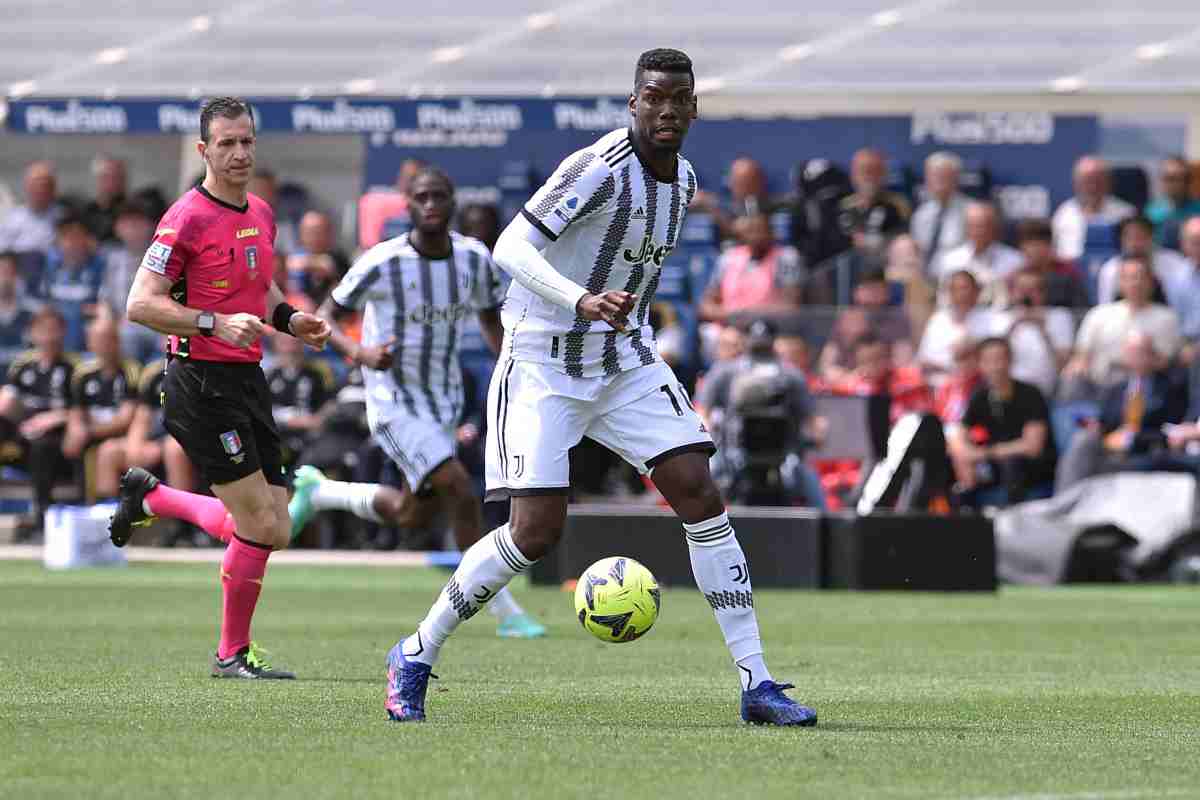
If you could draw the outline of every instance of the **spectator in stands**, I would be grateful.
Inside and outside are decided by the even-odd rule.
[[[973,393],[959,425],[951,428],[948,446],[965,505],[978,507],[1000,505],[1049,496],[1057,454],[1049,429],[1049,414],[1045,399],[1036,388],[1013,378],[1011,374],[1011,351],[1006,340],[995,336],[981,342],[978,347],[983,381]]]
[[[1184,254],[1188,264],[1188,270],[1179,276],[1171,301],[1172,307],[1179,316],[1181,333],[1187,343],[1180,355],[1186,364],[1195,363],[1197,354],[1200,350],[1200,217],[1193,217],[1183,223],[1180,236]]]
[[[54,244],[55,228],[61,209],[57,199],[57,188],[54,164],[48,161],[37,161],[27,167],[24,177],[25,203],[10,210],[0,222],[0,252],[15,252],[22,256],[23,273],[32,272],[26,279],[37,278],[46,255]]]
[[[1077,161],[1073,171],[1074,196],[1060,205],[1053,215],[1052,222],[1056,249],[1059,257],[1069,261],[1078,261],[1083,255],[1088,226],[1093,224],[1114,225],[1135,213],[1135,209],[1128,203],[1110,194],[1110,176],[1107,162],[1095,156],[1084,156]]]
[[[936,260],[961,245],[966,239],[966,212],[969,202],[968,198],[960,192],[959,183],[962,166],[961,159],[953,153],[941,151],[931,154],[925,161],[924,168],[926,199],[913,213],[911,227],[912,236],[925,255],[925,267],[927,274]]]
[[[1079,397],[1095,397],[1098,390],[1120,381],[1125,376],[1119,357],[1122,344],[1133,330],[1139,330],[1150,336],[1165,366],[1179,352],[1181,341],[1178,316],[1171,308],[1152,302],[1154,283],[1150,265],[1145,258],[1134,256],[1123,257],[1119,274],[1120,300],[1095,307],[1085,316],[1079,328],[1072,357],[1064,369],[1062,377],[1069,386],[1060,391],[1060,399],[1067,400]]]
[[[1136,329],[1129,332],[1120,346],[1120,357],[1127,377],[1105,388],[1102,394],[1099,419],[1086,422],[1086,430],[1073,438],[1058,470],[1057,487],[1060,491],[1090,476],[1102,472],[1152,469],[1160,456],[1165,454],[1169,445],[1167,434],[1171,426],[1181,423],[1187,410],[1186,394],[1163,368],[1164,355],[1156,350],[1154,338]]]
[[[95,195],[84,207],[83,214],[95,237],[101,242],[106,242],[116,239],[114,227],[118,209],[125,203],[127,190],[127,175],[126,162],[113,156],[101,154],[95,157],[92,162],[91,169],[95,184]]]
[[[893,422],[905,413],[923,413],[931,411],[933,404],[930,390],[919,370],[912,366],[897,366],[888,343],[870,331],[854,344],[854,369],[836,380],[820,382],[819,387],[834,394],[856,396],[887,396],[890,400],[889,418]]]
[[[319,305],[331,289],[349,268],[349,260],[336,246],[334,224],[329,215],[320,211],[312,210],[304,213],[299,226],[299,248],[287,257],[290,290],[307,295],[315,305]]]
[[[803,261],[794,247],[777,243],[767,216],[763,212],[739,218],[737,228],[741,244],[724,251],[700,303],[699,316],[703,321],[725,324],[734,313],[749,312],[756,316],[794,312],[802,306],[805,275]]]
[[[1015,228],[1018,247],[1024,259],[1024,269],[1038,272],[1044,279],[1047,305],[1060,307],[1085,308],[1091,305],[1087,289],[1078,270],[1073,264],[1058,257],[1053,247],[1053,228],[1047,219],[1029,218],[1020,221]],[[1010,277],[1009,293],[1012,293],[1012,283],[1017,273]]]
[[[928,380],[936,387],[940,384],[953,367],[951,345],[964,335],[979,341],[988,337],[995,328],[994,311],[979,304],[980,290],[979,282],[970,270],[961,270],[950,275],[947,284],[947,306],[938,310],[931,316],[923,334],[916,358]]]
[[[1003,304],[1006,292],[1004,281],[1022,265],[1023,259],[1020,252],[1000,241],[1001,223],[997,208],[990,202],[971,202],[965,212],[967,241],[933,263],[934,277],[940,284],[948,276],[962,270],[972,271],[984,292],[985,298],[990,302]]]
[[[66,320],[54,304],[40,306],[33,316],[29,333],[34,348],[22,355],[10,366],[6,382],[0,394],[0,449],[8,463],[16,463],[28,472],[34,489],[33,513],[19,528],[20,538],[30,538],[42,530],[45,512],[51,501],[52,489],[58,479],[70,476],[69,466],[63,455],[62,446],[71,401],[70,388],[77,360],[75,355],[64,351]]]
[[[1074,318],[1068,309],[1048,307],[1046,303],[1046,280],[1042,273],[1027,268],[1019,271],[1014,277],[1010,308],[994,314],[993,335],[1006,339],[1010,346],[1013,377],[1037,387],[1045,398],[1053,398],[1060,371],[1070,358],[1075,332]]]
[[[715,362],[720,363],[734,360],[742,356],[745,351],[745,335],[739,327],[732,325],[722,328],[717,339],[715,354]]]
[[[35,296],[41,300],[55,304],[64,316],[67,326],[65,345],[69,351],[80,352],[86,348],[85,323],[97,313],[102,283],[105,275],[105,260],[98,250],[95,238],[81,215],[71,213],[63,216],[58,222],[56,244],[49,254],[45,271]]]
[[[272,170],[259,166],[255,166],[255,173],[247,187],[249,193],[257,195],[276,211],[276,232],[275,249],[277,253],[287,254],[296,250],[298,245],[298,234],[293,221],[278,213],[279,197],[279,189],[277,176]]]
[[[973,338],[964,335],[955,341],[951,346],[954,368],[936,392],[934,398],[934,412],[942,421],[945,426],[953,426],[960,423],[973,394],[982,382],[982,375],[979,368],[978,344]]]
[[[902,287],[905,308],[914,340],[919,338],[936,306],[936,293],[926,276],[925,264],[921,249],[911,235],[900,235],[893,240],[888,249],[885,274],[889,283]]]
[[[1191,266],[1181,253],[1155,246],[1153,225],[1147,218],[1135,215],[1127,218],[1120,223],[1120,235],[1121,253],[1108,260],[1101,268],[1098,275],[1097,298],[1099,303],[1110,303],[1117,299],[1117,273],[1123,257],[1130,256],[1145,258],[1150,262],[1159,290],[1155,295],[1170,302],[1182,282],[1191,270]]]
[[[327,410],[326,405],[335,395],[334,377],[328,365],[320,360],[305,358],[305,344],[291,335],[276,334],[271,337],[271,346],[275,356],[273,365],[265,377],[270,390],[275,421],[280,433],[284,452],[284,464],[290,470],[322,425]]]
[[[1160,174],[1161,195],[1147,205],[1145,213],[1155,227],[1155,241],[1160,247],[1181,250],[1181,227],[1186,220],[1200,215],[1200,201],[1192,197],[1190,187],[1191,167],[1183,157],[1173,156],[1163,160]]]
[[[152,238],[155,228],[153,213],[148,203],[142,199],[134,198],[121,205],[116,213],[113,227],[118,241],[102,249],[105,265],[99,300],[114,319],[119,321],[123,350],[136,360],[143,363],[153,359],[162,349],[162,337],[150,329],[124,320],[127,297],[134,278]]]
[[[908,318],[900,307],[890,305],[890,287],[881,269],[864,275],[854,290],[854,305],[842,311],[835,323],[831,336],[820,356],[820,371],[828,380],[837,381],[854,368],[854,344],[869,331],[887,343],[897,364],[907,364],[912,361],[914,351]]]
[[[774,345],[776,355],[781,362],[808,375],[812,368],[812,349],[808,341],[804,336],[794,333],[782,333],[776,337]]]
[[[971,397],[959,427],[951,431],[948,447],[964,505],[973,507],[1003,506],[1029,499],[1048,497],[1052,491],[1057,454],[1050,430],[1049,410],[1045,399],[1036,387],[1013,378],[1011,371],[1011,350],[1007,341],[998,337],[984,340],[979,346],[981,371],[985,381]]]
[[[15,253],[0,253],[0,367],[6,374],[9,367],[19,354],[29,347],[28,335],[34,311],[23,295],[19,273],[19,262]]]
[[[703,190],[696,191],[690,208],[710,214],[718,228],[722,239],[740,239],[737,223],[742,217],[761,214],[768,214],[775,208],[768,195],[768,184],[766,172],[757,160],[747,157],[739,157],[730,164],[727,184],[730,194],[730,209],[723,208],[716,193]]]
[[[748,330],[746,355],[716,366],[709,374],[697,395],[697,404],[719,447],[713,474],[731,500],[744,503],[791,504],[802,502],[818,506],[823,499],[816,476],[803,466],[803,453],[807,446],[805,434],[811,423],[812,403],[804,374],[780,362],[774,348],[775,328],[766,320],[755,320]],[[783,503],[762,498],[762,492],[770,489],[772,475],[783,481]]]
[[[838,223],[848,246],[861,247],[881,256],[892,237],[907,232],[911,211],[907,200],[886,189],[887,165],[884,153],[872,148],[863,148],[854,153],[851,165],[851,182],[855,192],[841,200]]]
[[[472,203],[463,206],[459,212],[459,231],[463,234],[478,239],[488,247],[489,251],[493,249],[501,231],[499,212],[494,204]]]
[[[106,314],[92,322],[87,328],[87,346],[94,359],[81,365],[72,376],[71,401],[62,453],[69,459],[78,460],[88,449],[111,439],[123,439],[127,433],[136,409],[137,386],[141,369],[137,362],[122,356],[118,323]]]
[[[96,493],[99,499],[115,498],[118,494],[119,478],[129,467],[138,466],[160,475],[165,474],[170,485],[192,488],[195,484],[195,471],[181,447],[167,432],[164,425],[161,394],[166,362],[161,358],[140,369],[135,390],[135,408],[126,436],[110,439],[100,445],[97,456]]]

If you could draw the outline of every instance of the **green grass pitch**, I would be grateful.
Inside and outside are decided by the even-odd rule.
[[[573,617],[570,594],[518,586],[518,598],[551,626],[550,638],[532,642],[500,641],[486,612],[465,625],[445,651],[427,702],[432,721],[420,727],[390,724],[383,710],[385,652],[420,616],[446,576],[434,570],[276,566],[270,570],[254,633],[276,662],[300,673],[297,683],[218,682],[206,674],[220,607],[215,565],[146,565],[54,575],[31,562],[0,563],[0,796],[7,798],[586,798],[1009,798],[1042,799],[1200,797],[1200,591],[1174,587],[1009,589],[987,596],[758,591],[756,597],[770,667],[821,713],[817,729],[771,730],[740,725],[736,679],[708,607],[694,590],[666,590],[657,628],[635,644],[605,645],[584,634]]]

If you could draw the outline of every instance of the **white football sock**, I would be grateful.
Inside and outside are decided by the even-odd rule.
[[[762,646],[755,612],[747,562],[726,513],[695,524],[683,523],[693,572],[697,584],[712,608],[738,670],[743,689],[750,689],[771,678],[762,657]]]
[[[508,523],[484,536],[465,552],[457,569],[440,594],[415,633],[404,641],[402,651],[407,658],[431,665],[435,663],[441,647],[456,628],[491,600],[516,576],[532,564],[513,543]]]
[[[314,510],[345,510],[362,519],[378,523],[384,522],[374,507],[373,503],[381,487],[377,484],[342,482],[328,479],[317,484],[310,496],[310,501]]]
[[[488,603],[486,607],[489,613],[501,620],[524,613],[522,608],[517,602],[507,586],[497,593]]]

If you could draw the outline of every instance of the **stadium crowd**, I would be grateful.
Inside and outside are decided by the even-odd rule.
[[[1095,156],[1082,157],[1073,167],[1074,194],[1048,218],[1004,219],[981,168],[968,169],[954,153],[935,152],[909,181],[878,150],[862,149],[846,168],[809,161],[785,194],[771,194],[764,169],[750,157],[732,161],[720,191],[699,191],[653,314],[661,353],[695,388],[695,400],[721,446],[714,471],[734,501],[841,507],[851,504],[869,466],[885,454],[889,429],[907,413],[937,417],[944,439],[944,491],[935,491],[929,507],[946,511],[978,509],[1044,497],[1098,473],[1125,470],[1200,471],[1200,203],[1192,193],[1192,168],[1181,158],[1163,162],[1154,198],[1114,195],[1109,165]],[[24,172],[24,202],[0,213],[0,360],[7,376],[0,398],[0,479],[32,486],[32,510],[18,531],[35,538],[58,485],[89,501],[115,496],[118,477],[130,465],[153,469],[175,487],[198,490],[194,468],[163,427],[159,399],[163,344],[154,334],[123,319],[126,295],[166,203],[160,188],[130,190],[123,161],[101,155],[94,160],[91,197],[60,196],[52,162],[35,162]],[[367,431],[361,377],[333,354],[307,352],[294,338],[275,336],[269,344],[268,377],[290,467],[310,463],[344,479],[395,484],[400,479]],[[419,165],[406,162],[387,198],[364,198],[353,237],[339,236],[338,225],[305,188],[260,169],[250,188],[279,214],[276,278],[296,308],[313,311],[350,267],[354,252],[405,229],[405,183]],[[571,462],[576,491],[656,500],[653,486],[586,439]],[[460,455],[482,484],[483,397],[490,365],[480,351],[463,353],[469,401],[459,428]],[[321,518],[307,541],[322,546],[440,546],[428,531],[404,532]],[[460,206],[458,228],[492,247],[503,223],[491,205]],[[188,528],[162,531],[164,544],[194,541]],[[359,320],[349,315],[339,323],[352,336]]]

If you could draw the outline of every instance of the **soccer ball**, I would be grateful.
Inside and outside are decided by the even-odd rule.
[[[633,641],[648,632],[658,617],[661,604],[660,589],[652,573],[644,566],[633,559],[625,557],[609,557],[593,563],[580,577],[575,590],[575,610],[581,625],[590,633],[605,642],[617,643]]]

